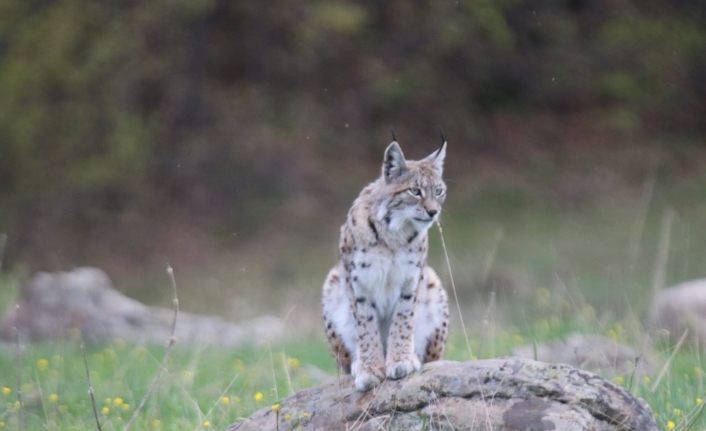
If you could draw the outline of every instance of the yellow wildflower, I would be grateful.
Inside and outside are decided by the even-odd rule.
[[[3,386],[1,391],[3,396],[9,396],[12,392],[11,388],[7,386]]]
[[[158,419],[153,419],[152,423],[151,424],[152,429],[157,430],[161,428],[161,421]]]
[[[675,424],[672,420],[668,420],[666,424],[666,429],[668,430],[672,430],[674,429],[676,425]]]
[[[621,323],[620,322],[616,322],[610,326],[606,333],[607,336],[612,339],[617,341],[617,340],[621,339],[624,333],[624,329]]]
[[[280,403],[274,403],[271,407],[272,411],[276,412],[277,414],[280,411],[281,407]]]
[[[107,416],[110,412],[110,408],[106,406],[104,406],[103,408],[102,406],[101,413],[102,415]]]
[[[37,369],[40,371],[44,371],[48,368],[49,362],[48,360],[44,358],[41,358],[36,361],[36,363]]]
[[[583,316],[582,316],[584,319],[591,320],[595,318],[595,313],[596,315],[595,309],[590,305],[586,305],[582,308],[581,312]]]
[[[120,407],[122,404],[123,406],[124,401],[121,397],[117,397],[113,399],[112,404],[117,407]]]
[[[54,403],[56,403],[58,400],[58,395],[55,393],[51,393],[48,397],[49,402]]]
[[[703,399],[701,398],[696,398],[696,402],[695,400],[697,406],[701,406],[699,405],[703,404]]]
[[[220,404],[224,406],[229,405],[230,403],[230,397],[225,395],[220,397]]]
[[[300,362],[298,358],[294,357],[289,357],[288,356],[287,361],[289,368],[294,369],[298,368],[300,366]]]
[[[121,409],[126,412],[129,411],[130,407],[130,405],[126,403],[124,404],[122,404]]]
[[[118,337],[114,339],[113,343],[117,350],[123,350],[126,346],[126,341],[124,338]]]
[[[551,295],[551,294],[550,290],[544,287],[540,288],[536,291],[536,296],[538,305],[543,306],[544,306],[548,305]]]
[[[549,321],[545,318],[544,318],[535,322],[535,330],[540,333],[546,333],[551,329]]]
[[[203,428],[209,428],[210,426],[210,421],[208,420],[204,420],[202,423]]]
[[[0,429],[4,429],[6,428],[6,424],[5,422],[0,420]]]
[[[255,401],[257,401],[258,402],[263,400],[264,396],[262,392],[259,391],[255,393],[253,397]]]
[[[245,370],[245,364],[243,360],[241,359],[235,359],[233,366],[234,371],[238,373],[243,373]]]

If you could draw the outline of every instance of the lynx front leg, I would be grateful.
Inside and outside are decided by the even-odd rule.
[[[399,379],[417,370],[421,367],[421,363],[415,352],[414,339],[414,314],[416,299],[416,284],[413,289],[411,283],[408,288],[403,288],[392,319],[388,340],[387,352],[385,365],[387,377],[394,379]]]
[[[366,391],[377,385],[383,380],[385,375],[384,366],[384,356],[376,305],[366,292],[354,270],[354,274],[348,273],[346,277],[347,290],[349,294],[349,300],[355,324],[356,340],[356,352],[351,371],[355,381],[357,391]],[[354,269],[356,265],[349,263],[347,268]]]
[[[384,359],[383,348],[379,328],[377,313],[372,302],[364,296],[355,296],[354,314],[356,330],[356,361],[354,362],[352,372],[355,379],[355,386],[358,391],[366,391],[379,384],[384,377]]]

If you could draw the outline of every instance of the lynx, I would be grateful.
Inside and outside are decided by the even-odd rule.
[[[426,264],[428,240],[427,231],[438,218],[446,195],[446,186],[442,178],[446,147],[445,139],[439,149],[422,160],[408,162],[394,136],[384,154],[381,176],[363,189],[353,204],[340,231],[339,262],[329,272],[324,283],[322,299],[324,325],[330,349],[340,370],[352,374],[357,391],[368,391],[386,378],[399,379],[419,369],[423,363],[439,359],[444,351],[448,330],[448,300],[438,275]]]

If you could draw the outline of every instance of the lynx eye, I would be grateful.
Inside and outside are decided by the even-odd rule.
[[[445,192],[445,190],[441,187],[439,187],[435,189],[435,195],[438,197],[442,196]]]
[[[416,188],[411,188],[407,190],[409,194],[410,194],[415,197],[422,197],[423,193],[421,189],[414,187]]]

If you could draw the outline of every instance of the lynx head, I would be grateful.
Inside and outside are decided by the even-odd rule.
[[[385,206],[379,209],[379,218],[385,222],[392,230],[398,230],[409,223],[420,229],[427,229],[439,217],[442,205],[446,196],[446,186],[442,178],[444,161],[446,152],[446,140],[443,141],[441,147],[427,157],[417,161],[406,160],[397,141],[393,140],[385,151],[382,169],[382,175],[387,191],[391,197]]]

